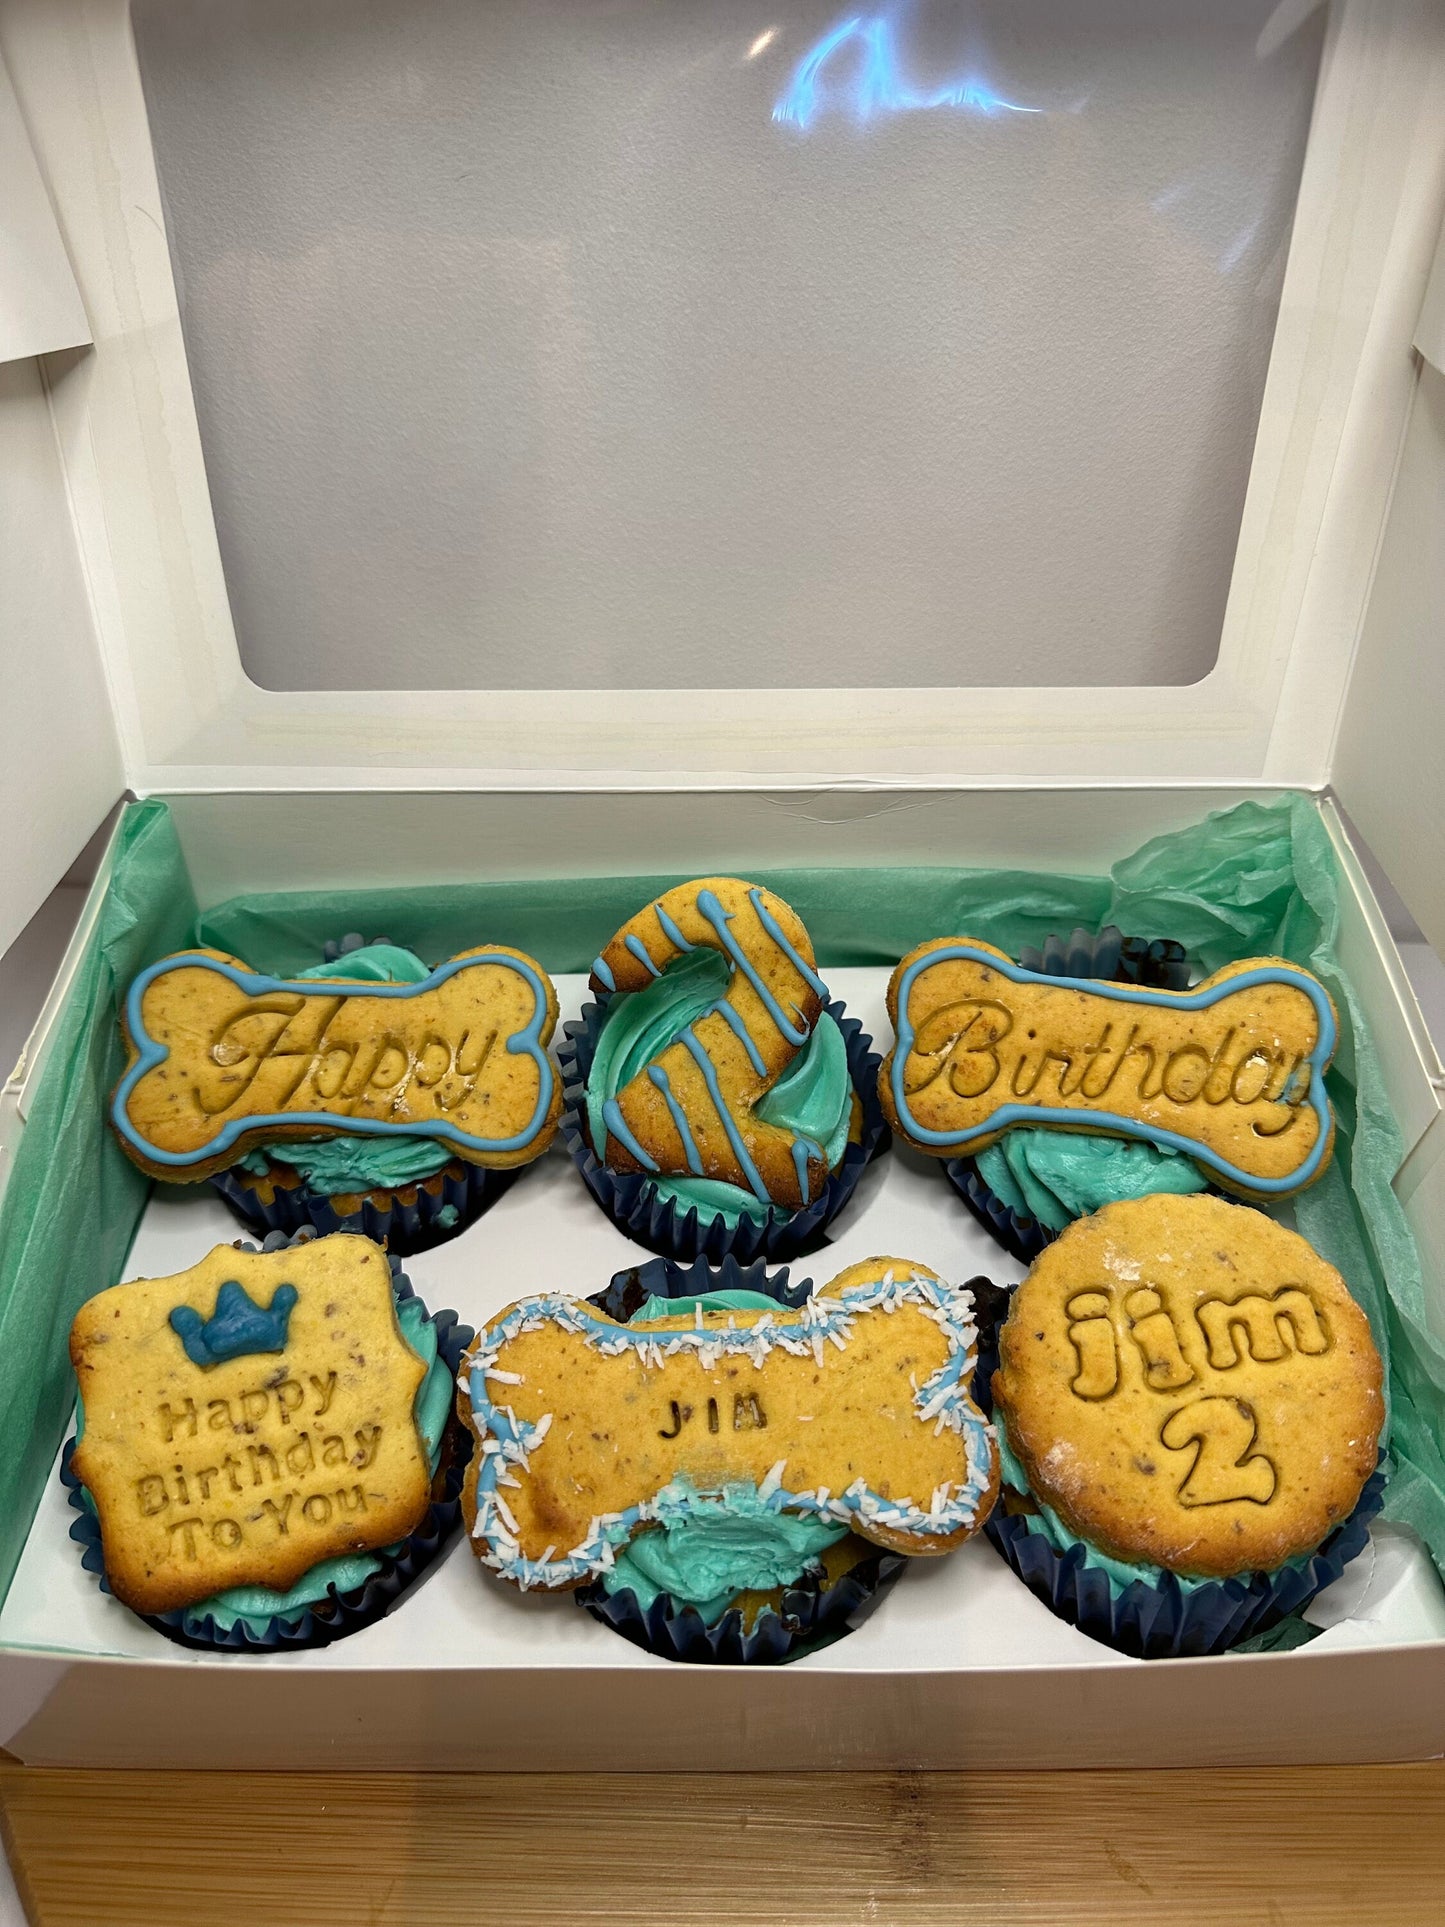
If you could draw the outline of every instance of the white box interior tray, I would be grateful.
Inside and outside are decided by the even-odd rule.
[[[0,1620],[0,1646],[66,1657],[127,1658],[238,1668],[381,1670],[670,1669],[591,1618],[568,1596],[522,1596],[485,1574],[461,1538],[386,1619],[324,1649],[247,1658],[191,1652],[170,1642],[101,1591],[67,1534],[74,1515],[57,1474],[51,1476]],[[1037,1600],[982,1537],[945,1559],[913,1561],[879,1608],[853,1635],[795,1663],[788,1671],[915,1674],[1017,1668],[1138,1666],[1066,1625]],[[478,1221],[451,1241],[404,1263],[429,1308],[452,1307],[469,1324],[479,1325],[518,1297],[552,1289],[583,1297],[604,1287],[613,1273],[654,1255],[629,1241],[595,1205],[560,1142]],[[940,1167],[896,1144],[868,1169],[825,1248],[788,1268],[820,1283],[865,1257],[885,1252],[925,1263],[956,1283],[982,1273],[1001,1283],[1015,1281],[1023,1269],[987,1237],[958,1200]],[[1377,1522],[1368,1548],[1305,1614],[1325,1630],[1308,1650],[1313,1653],[1445,1639],[1445,1593],[1424,1551],[1410,1533]],[[242,1233],[219,1197],[203,1186],[157,1191],[145,1212],[124,1273],[127,1278],[175,1272]],[[882,1047],[891,1035],[884,1004],[886,968],[830,969],[830,986]],[[585,995],[584,978],[557,977],[562,1021],[576,1015]]]

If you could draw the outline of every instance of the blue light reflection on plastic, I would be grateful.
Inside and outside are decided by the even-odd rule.
[[[928,91],[911,87],[900,71],[891,22],[883,15],[851,17],[831,30],[802,60],[772,112],[773,122],[796,125],[804,133],[830,108],[849,111],[860,124],[881,115],[949,107],[991,117],[1001,113],[1036,114],[1045,110],[1006,100],[976,74]],[[821,84],[822,72],[839,49],[856,42],[862,53],[851,82],[836,90],[825,90]]]

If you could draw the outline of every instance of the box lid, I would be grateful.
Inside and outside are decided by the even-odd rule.
[[[1079,638],[998,634],[997,677],[976,687],[909,686],[924,621],[919,595],[901,592],[876,641],[898,682],[861,688],[847,670],[800,688],[670,688],[662,652],[654,687],[449,688],[264,689],[245,672],[223,566],[232,508],[209,483],[165,198],[127,0],[105,0],[82,11],[5,4],[0,19],[21,113],[94,329],[94,350],[46,364],[61,472],[49,499],[72,521],[101,669],[90,680],[114,720],[120,780],[134,788],[734,785],[1260,782],[1322,787],[1338,776],[1338,744],[1358,712],[1351,674],[1420,365],[1411,348],[1445,206],[1445,20],[1424,0],[1379,10],[1353,0],[1329,12],[1215,664],[1193,683],[1016,686],[1009,672],[1020,653],[1068,672]],[[940,104],[975,115],[993,140],[1033,103],[969,82],[928,92],[917,79],[928,51],[867,20],[840,24],[801,3],[780,9],[779,44],[729,25],[727,72],[776,57],[782,83],[772,118],[797,165],[801,82],[844,106],[902,180],[945,158],[922,142]],[[1369,733],[1402,790],[1424,752],[1408,678],[1371,683]],[[1355,755],[1344,787],[1388,869],[1408,868],[1409,811],[1367,807],[1381,780]],[[118,773],[96,750],[96,722],[83,701],[52,706],[45,723],[45,758]],[[597,139],[612,139],[604,81],[644,56],[634,38],[585,44],[597,74]],[[1083,167],[1090,109],[1037,85],[1071,167]],[[547,380],[583,381],[619,373],[588,364],[586,342],[556,338]],[[1176,39],[1187,91],[1197,76],[1189,7],[1172,7],[1158,42]],[[1048,383],[1054,414],[1067,422],[1072,382],[1056,366],[1020,369],[1020,381]],[[707,122],[697,137],[701,168],[738,165],[728,140]],[[543,116],[553,81],[524,48],[516,68]],[[447,459],[446,408],[417,418],[416,435]],[[710,256],[738,237],[684,227],[674,241]],[[517,178],[546,171],[560,133],[549,124]],[[307,272],[358,242],[342,231],[322,235]],[[508,257],[514,275],[566,273],[524,249]],[[1271,56],[1280,21],[1263,4],[1255,58]],[[1042,524],[1022,544],[1043,559],[1062,536]],[[999,42],[1016,72],[1029,73],[1029,50],[1019,37]],[[21,858],[23,896],[29,870],[55,877],[53,853]],[[259,32],[277,10],[246,0],[244,27]],[[590,159],[585,137],[562,157],[582,182]],[[676,159],[662,121],[654,179]],[[410,15],[413,65],[423,62],[422,18]],[[308,15],[314,42],[336,28],[326,11]],[[365,96],[324,113],[367,120]],[[923,290],[928,232],[911,234]],[[155,0],[140,10],[143,33],[165,9]],[[287,368],[265,366],[254,381],[289,381]],[[507,16],[517,33],[534,17],[520,5]],[[875,405],[852,390],[839,408]]]

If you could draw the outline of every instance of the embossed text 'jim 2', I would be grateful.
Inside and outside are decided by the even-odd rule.
[[[1206,1372],[1222,1376],[1221,1393],[1206,1391],[1162,1413],[1157,1433],[1160,1444],[1171,1453],[1197,1448],[1174,1493],[1179,1504],[1187,1508],[1244,1501],[1267,1505],[1278,1487],[1277,1467],[1267,1454],[1255,1451],[1258,1417],[1253,1404],[1232,1394],[1229,1377],[1247,1361],[1271,1365],[1296,1354],[1316,1358],[1330,1351],[1332,1340],[1321,1313],[1305,1290],[1286,1285],[1271,1293],[1251,1292],[1232,1300],[1210,1298],[1193,1307],[1193,1320],[1204,1343]],[[1091,1289],[1074,1294],[1067,1302],[1068,1334],[1079,1367],[1069,1386],[1075,1397],[1091,1402],[1109,1400],[1121,1390],[1122,1336],[1115,1326],[1107,1291]],[[1186,1355],[1179,1332],[1158,1291],[1143,1284],[1124,1297],[1127,1335],[1137,1349],[1145,1387],[1166,1396],[1196,1385],[1200,1376]]]

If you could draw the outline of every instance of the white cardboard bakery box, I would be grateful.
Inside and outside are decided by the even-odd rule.
[[[203,906],[244,890],[432,881],[924,863],[1098,872],[1151,835],[1239,799],[1295,786],[1315,796],[1345,878],[1342,950],[1383,1056],[1406,1151],[1395,1185],[1419,1241],[1439,1331],[1445,1332],[1445,1082],[1398,953],[1359,859],[1357,825],[1436,948],[1445,943],[1445,251],[1445,11],[1425,0],[1336,0],[1313,25],[1323,47],[1216,662],[1188,684],[843,688],[264,689],[244,673],[222,567],[152,140],[126,0],[0,0],[0,600],[5,624],[3,949],[121,794],[168,798]],[[324,1651],[244,1660],[175,1649],[101,1595],[67,1543],[64,1495],[51,1480],[0,1619],[0,1741],[26,1762],[104,1765],[691,1769],[1122,1765],[1379,1760],[1445,1751],[1445,1595],[1419,1544],[1387,1527],[1333,1592],[1321,1635],[1298,1652],[1144,1664],[1115,1655],[1052,1618],[982,1542],[909,1578],[852,1638],[783,1670],[671,1666],[641,1654],[562,1601],[501,1598],[460,1545],[392,1618]],[[591,1291],[637,1254],[589,1202],[565,1158],[550,1158],[472,1231],[413,1266],[425,1296],[475,1319],[529,1284]],[[840,1265],[888,1240],[957,1275],[1017,1273],[907,1160],[892,1159],[838,1239]],[[179,1268],[235,1228],[217,1201],[149,1207],[126,1274]],[[107,887],[104,862],[70,952],[0,1107],[0,1182],[20,1133],[73,966]],[[798,9],[714,8],[744,60],[759,55]],[[886,1035],[881,972],[842,972],[837,986]],[[1261,51],[1318,11],[1284,0],[1259,29]],[[317,0],[314,33],[341,50],[363,28]],[[913,605],[903,601],[886,646],[907,666]],[[660,15],[611,10],[653,39]],[[1190,10],[1163,8],[1162,43]]]

